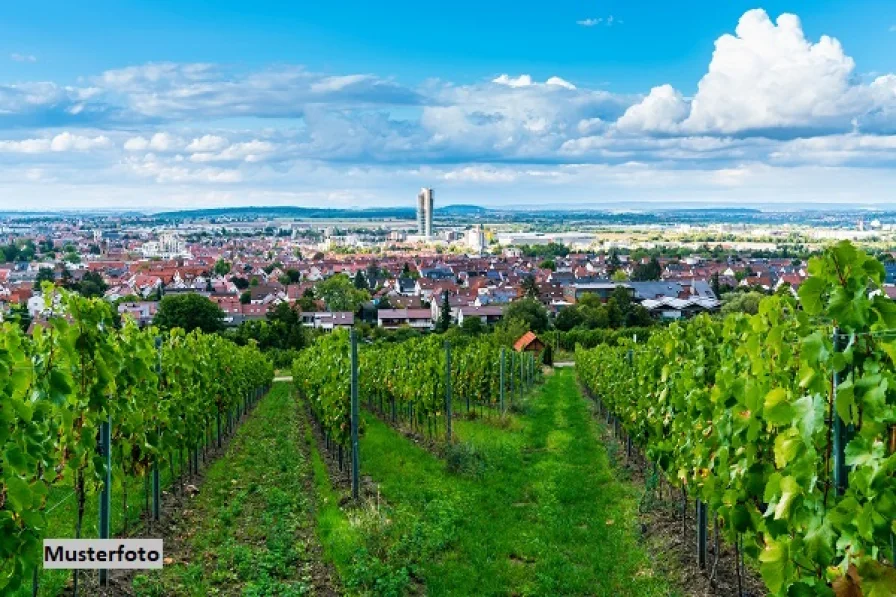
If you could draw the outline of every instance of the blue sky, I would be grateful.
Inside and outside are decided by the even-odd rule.
[[[896,97],[896,3],[882,0],[850,2],[826,0],[763,3],[725,2],[480,2],[110,2],[38,2],[0,7],[0,207],[194,207],[198,205],[281,204],[392,205],[411,201],[420,185],[436,186],[440,202],[494,204],[744,204],[895,203]]]

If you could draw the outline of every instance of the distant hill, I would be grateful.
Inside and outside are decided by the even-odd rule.
[[[168,220],[222,218],[235,219],[267,217],[276,218],[322,219],[360,218],[368,219],[414,219],[415,211],[409,208],[386,208],[352,209],[287,207],[276,207],[255,206],[251,207],[217,208],[160,212],[153,214],[156,218]]]
[[[413,208],[399,207],[386,207],[359,209],[345,208],[312,208],[285,206],[279,207],[253,206],[250,207],[216,208],[159,212],[151,215],[156,218],[171,220],[220,218],[236,219],[265,217],[280,218],[324,219],[414,219],[417,211]],[[480,206],[459,204],[437,207],[434,215],[447,217],[466,216],[479,216],[491,213],[500,213],[501,210],[491,210]]]
[[[468,215],[482,215],[503,210],[496,210],[485,208],[480,206],[464,204],[456,204],[439,207],[434,210],[436,215],[450,215],[455,216]]]

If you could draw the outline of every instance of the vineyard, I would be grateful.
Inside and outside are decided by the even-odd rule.
[[[719,522],[726,539],[756,561],[769,591],[778,595],[862,595],[878,597],[896,595],[896,541],[896,304],[880,293],[885,270],[881,264],[844,241],[809,262],[810,277],[799,289],[799,302],[787,293],[764,298],[756,315],[732,315],[720,320],[704,316],[654,332],[644,344],[628,341],[576,352],[577,373],[585,386],[659,469]]]
[[[500,414],[512,403],[515,394],[522,396],[523,387],[531,386],[541,375],[541,369],[532,353],[517,353],[501,346],[493,337],[463,338],[451,345],[434,336],[399,343],[362,347],[358,360],[358,390],[370,410],[378,413],[393,423],[401,422],[433,439],[446,439],[450,429],[451,407],[456,412],[487,414]],[[293,365],[293,376],[299,391],[309,402],[312,412],[329,440],[342,447],[349,442],[351,377],[350,336],[343,332],[336,332],[320,340],[302,353]]]
[[[32,336],[24,334],[16,324],[4,323],[0,337],[0,522],[0,594],[12,594],[20,587],[36,594],[44,576],[60,581],[48,572],[40,574],[42,543],[49,525],[57,531],[53,537],[109,537],[123,529],[113,529],[110,518],[112,494],[117,493],[123,501],[124,525],[128,522],[127,488],[142,478],[148,495],[152,486],[154,517],[158,517],[159,488],[165,471],[195,470],[203,448],[221,441],[274,377],[272,367],[257,349],[237,346],[219,336],[139,328],[128,319],[118,327],[110,304],[47,288],[43,290],[55,312],[46,326],[36,326]],[[76,508],[67,530],[58,524],[63,508],[50,517],[49,513],[72,497]],[[96,524],[87,525],[85,515],[91,495],[100,499]],[[74,575],[74,589],[77,594],[78,574]]]

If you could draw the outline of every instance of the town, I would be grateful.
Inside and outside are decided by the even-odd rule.
[[[126,214],[89,216],[8,214],[1,224],[3,261],[0,265],[0,316],[18,319],[26,329],[45,321],[51,310],[42,293],[45,282],[114,303],[120,316],[133,318],[140,327],[167,321],[164,305],[181,301],[194,313],[210,305],[210,320],[196,324],[177,319],[169,324],[226,332],[242,343],[254,338],[264,349],[286,350],[279,361],[285,364],[309,341],[309,333],[357,326],[366,336],[426,332],[456,326],[475,333],[494,326],[510,315],[535,332],[633,328],[720,311],[754,311],[763,294],[796,291],[807,276],[807,256],[832,240],[845,237],[864,244],[885,263],[888,284],[896,281],[892,227],[887,215],[852,226],[847,218],[829,226],[762,223],[754,225],[726,223],[744,214],[717,212],[694,224],[681,224],[672,212],[669,224],[622,224],[554,214],[525,225],[472,210],[434,210],[434,190],[425,188],[418,194],[416,211],[398,210],[393,214],[343,213],[316,219],[241,210],[177,215]],[[896,297],[896,286],[887,285],[882,291]]]

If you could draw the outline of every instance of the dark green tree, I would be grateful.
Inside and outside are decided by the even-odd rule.
[[[364,274],[362,270],[358,270],[355,275],[353,280],[353,284],[356,289],[361,290],[368,290],[368,284]]]
[[[341,273],[332,276],[318,283],[315,288],[316,296],[324,300],[329,310],[333,312],[342,311],[356,312],[364,301],[369,300],[368,291],[355,288],[347,274]]]
[[[486,331],[486,326],[478,315],[464,318],[461,329],[464,334],[472,336],[476,336]]]
[[[442,295],[440,307],[440,314],[439,319],[436,325],[437,331],[444,333],[450,328],[452,321],[450,301],[448,292],[444,291]]]
[[[55,274],[53,269],[48,267],[41,267],[38,271],[34,284],[35,290],[40,290],[41,286],[43,282],[48,282],[55,283]]]
[[[554,326],[561,331],[568,331],[584,323],[584,319],[579,308],[575,305],[570,305],[560,310],[555,319]]]
[[[83,296],[88,297],[102,297],[109,288],[99,273],[89,271],[84,274],[79,282],[72,284],[71,288]]]
[[[223,276],[231,272],[231,264],[223,259],[216,260],[213,270],[214,273],[219,276]]]
[[[643,281],[658,280],[661,278],[662,268],[657,258],[652,256],[648,263],[636,265],[632,273],[631,279],[635,281]]]
[[[504,312],[504,318],[518,320],[526,323],[530,331],[537,333],[545,332],[549,327],[549,318],[547,310],[541,302],[537,300],[529,298],[525,298],[510,303]]]
[[[193,293],[166,296],[161,300],[153,324],[164,330],[169,330],[175,328],[182,328],[188,332],[197,329],[207,333],[214,333],[223,330],[224,321],[224,314],[217,304],[199,294]]]

